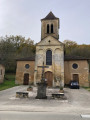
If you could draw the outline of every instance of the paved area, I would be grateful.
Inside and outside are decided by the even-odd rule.
[[[17,86],[6,90],[0,91],[0,111],[27,111],[31,112],[34,111],[34,112],[36,111],[41,112],[39,111],[48,112],[54,112],[67,113],[74,114],[72,113],[79,114],[90,114],[90,92],[89,92],[86,90],[82,88],[78,90],[79,89],[74,89],[64,88],[65,94],[65,95],[67,98],[67,100],[51,99],[51,94],[59,91],[59,89],[54,89],[48,88],[47,91],[48,98],[47,100],[43,100],[35,99],[36,94],[37,90],[36,87],[34,87],[33,92],[29,92],[29,98],[21,98],[23,99],[17,98],[15,97],[16,93],[17,92],[22,91],[26,91],[28,86]]]
[[[47,120],[45,119],[50,120],[90,120],[90,117],[82,117],[81,115],[73,114],[68,113],[70,114],[61,114],[57,112],[58,113],[54,112],[50,113],[52,112],[24,112],[12,111],[14,112],[10,111],[3,111],[1,112],[0,113],[0,120]]]

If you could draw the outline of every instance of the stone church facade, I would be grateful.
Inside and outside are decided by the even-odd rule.
[[[16,83],[19,84],[27,84],[34,83],[34,85],[41,80],[42,69],[38,66],[42,66],[44,62],[44,66],[48,66],[49,67],[45,68],[44,74],[47,81],[48,86],[52,86],[54,87],[62,85],[63,87],[65,84],[69,84],[70,80],[77,79],[80,85],[83,86],[88,86],[89,84],[89,70],[88,59],[80,57],[74,57],[64,56],[64,47],[63,43],[59,41],[59,28],[60,24],[59,22],[59,18],[55,17],[55,16],[51,11],[45,18],[41,19],[41,40],[36,46],[36,53],[35,57],[31,57],[27,58],[17,59],[17,63],[16,78]]]
[[[35,67],[34,80],[34,84],[36,84],[39,80],[40,82],[41,77],[42,69],[37,66],[42,66],[44,61],[44,65],[49,67],[47,68],[45,68],[45,76],[49,85],[52,86],[60,85],[60,80],[64,86],[64,49],[63,42],[62,44],[59,40],[59,18],[57,18],[53,15],[54,14],[50,12],[44,19],[41,19],[41,40],[36,46],[36,50]]]

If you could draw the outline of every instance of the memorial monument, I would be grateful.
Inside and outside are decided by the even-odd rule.
[[[42,72],[41,81],[37,83],[37,88],[38,86],[37,93],[36,99],[47,99],[46,92],[47,82],[44,75],[44,68],[48,68],[48,66],[44,66],[44,62],[43,61],[43,66],[37,66],[41,68],[42,68]]]

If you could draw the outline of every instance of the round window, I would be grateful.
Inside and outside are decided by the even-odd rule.
[[[30,65],[28,64],[26,64],[25,67],[27,69],[29,69]]]
[[[78,67],[78,64],[75,63],[71,66],[75,69],[79,68]]]

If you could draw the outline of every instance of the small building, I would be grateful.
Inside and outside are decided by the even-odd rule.
[[[42,69],[38,66],[42,66],[44,61],[44,65],[49,67],[47,68],[45,68],[45,77],[47,80],[47,82],[48,86],[52,87],[60,86],[60,83],[63,87],[66,84],[70,84],[68,83],[72,80],[77,80],[81,86],[89,86],[89,66],[88,61],[89,59],[81,57],[71,56],[65,56],[64,53],[64,45],[63,43],[59,41],[59,29],[60,23],[59,18],[55,17],[55,16],[51,11],[45,18],[41,19],[41,40],[40,42],[36,44],[36,53],[35,57],[26,58],[18,59],[17,60],[16,79],[16,83],[21,84],[25,84],[23,85],[29,84],[33,82],[34,84],[34,85],[41,80]]]
[[[0,63],[0,84],[3,83],[4,79],[5,72],[5,68],[4,65]]]
[[[16,75],[16,79],[15,83],[17,84],[21,84],[26,85],[33,83],[34,79],[34,71],[35,61],[35,57],[28,57],[30,58],[25,58],[17,59],[17,64]]]
[[[80,86],[84,86],[88,87],[90,83],[90,78],[89,69],[89,65],[88,60],[90,60],[90,59],[84,57],[78,56],[65,56],[64,61],[64,69],[65,73],[64,76],[64,80],[66,85],[70,83],[71,80],[77,80]]]

